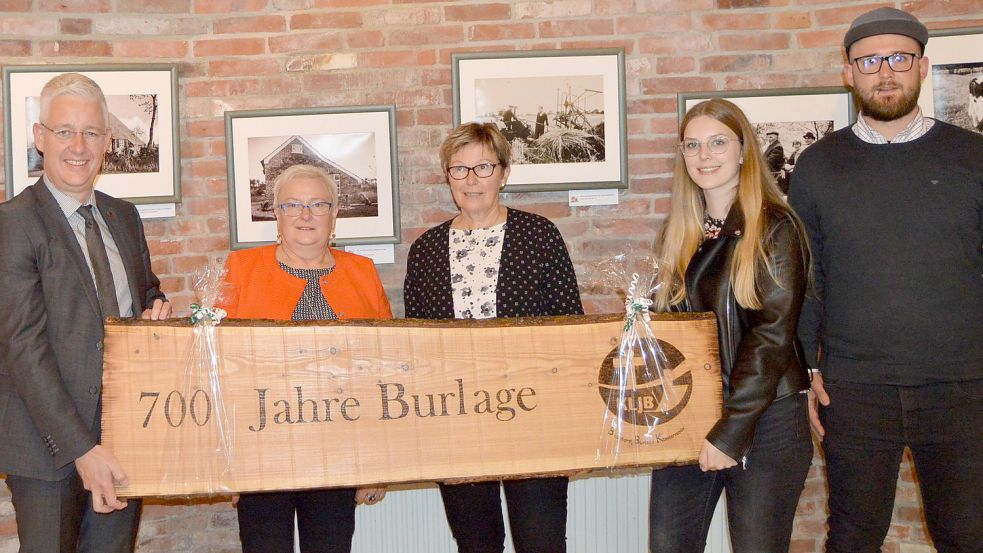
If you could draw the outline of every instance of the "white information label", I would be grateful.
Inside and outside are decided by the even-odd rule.
[[[617,205],[619,201],[618,189],[590,189],[586,190],[571,190],[568,192],[569,206],[573,207],[582,206],[605,205]]]
[[[395,263],[394,244],[378,244],[376,245],[368,245],[346,246],[345,251],[367,257],[373,260],[375,264],[391,264]]]

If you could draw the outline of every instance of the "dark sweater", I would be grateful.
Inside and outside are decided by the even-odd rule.
[[[829,135],[803,152],[792,175],[789,201],[805,224],[813,253],[815,296],[807,296],[798,330],[811,365],[822,350],[819,366],[827,379],[859,383],[911,385],[983,378],[983,136],[938,121],[926,135],[912,142],[880,145],[864,143],[848,127]]]

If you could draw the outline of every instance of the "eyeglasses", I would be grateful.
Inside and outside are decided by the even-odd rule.
[[[882,66],[883,62],[887,62],[891,70],[897,72],[904,72],[908,71],[913,67],[913,63],[916,58],[921,57],[916,54],[903,52],[897,52],[887,55],[874,55],[858,57],[853,60],[861,74],[874,74],[879,72]]]
[[[53,134],[59,141],[67,142],[71,140],[77,135],[82,135],[84,141],[89,144],[93,144],[98,142],[105,136],[106,132],[99,132],[92,130],[76,131],[69,129],[63,129],[55,130],[40,122],[39,123],[42,127]]]
[[[285,215],[293,217],[300,216],[305,208],[310,210],[311,215],[316,216],[323,216],[329,213],[332,209],[334,203],[326,201],[314,201],[309,204],[305,204],[300,202],[287,202],[281,203],[277,206]]]
[[[493,174],[495,169],[499,164],[482,163],[472,167],[464,166],[451,166],[447,168],[447,172],[450,177],[456,180],[463,180],[467,178],[469,173],[473,171],[476,177],[483,178],[489,177]]]
[[[685,140],[679,143],[679,149],[685,156],[690,157],[698,155],[701,149],[701,145],[705,144],[710,152],[714,154],[721,154],[726,152],[730,142],[744,143],[741,139],[731,138],[721,135],[711,137],[705,142],[692,139]]]

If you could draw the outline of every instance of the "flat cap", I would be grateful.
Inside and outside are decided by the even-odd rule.
[[[844,38],[844,47],[848,52],[853,43],[866,37],[885,34],[895,34],[909,37],[917,41],[924,48],[929,38],[928,31],[925,25],[909,13],[891,7],[881,7],[865,13],[857,17],[851,25]]]

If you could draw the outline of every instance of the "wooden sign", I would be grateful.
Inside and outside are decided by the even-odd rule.
[[[110,321],[106,326],[102,442],[120,459],[130,483],[119,491],[125,496],[184,495],[462,479],[481,480],[618,467],[694,462],[706,434],[720,416],[721,390],[716,324],[712,314],[667,314],[654,317],[651,326],[670,358],[671,394],[661,395],[662,387],[643,382],[620,399],[610,382],[624,320],[617,315],[466,321],[346,321],[309,323],[225,320],[214,329],[216,351],[206,351],[202,330],[184,322]],[[205,369],[212,354],[217,365],[217,378]],[[619,432],[612,431],[612,421],[621,423]]]

